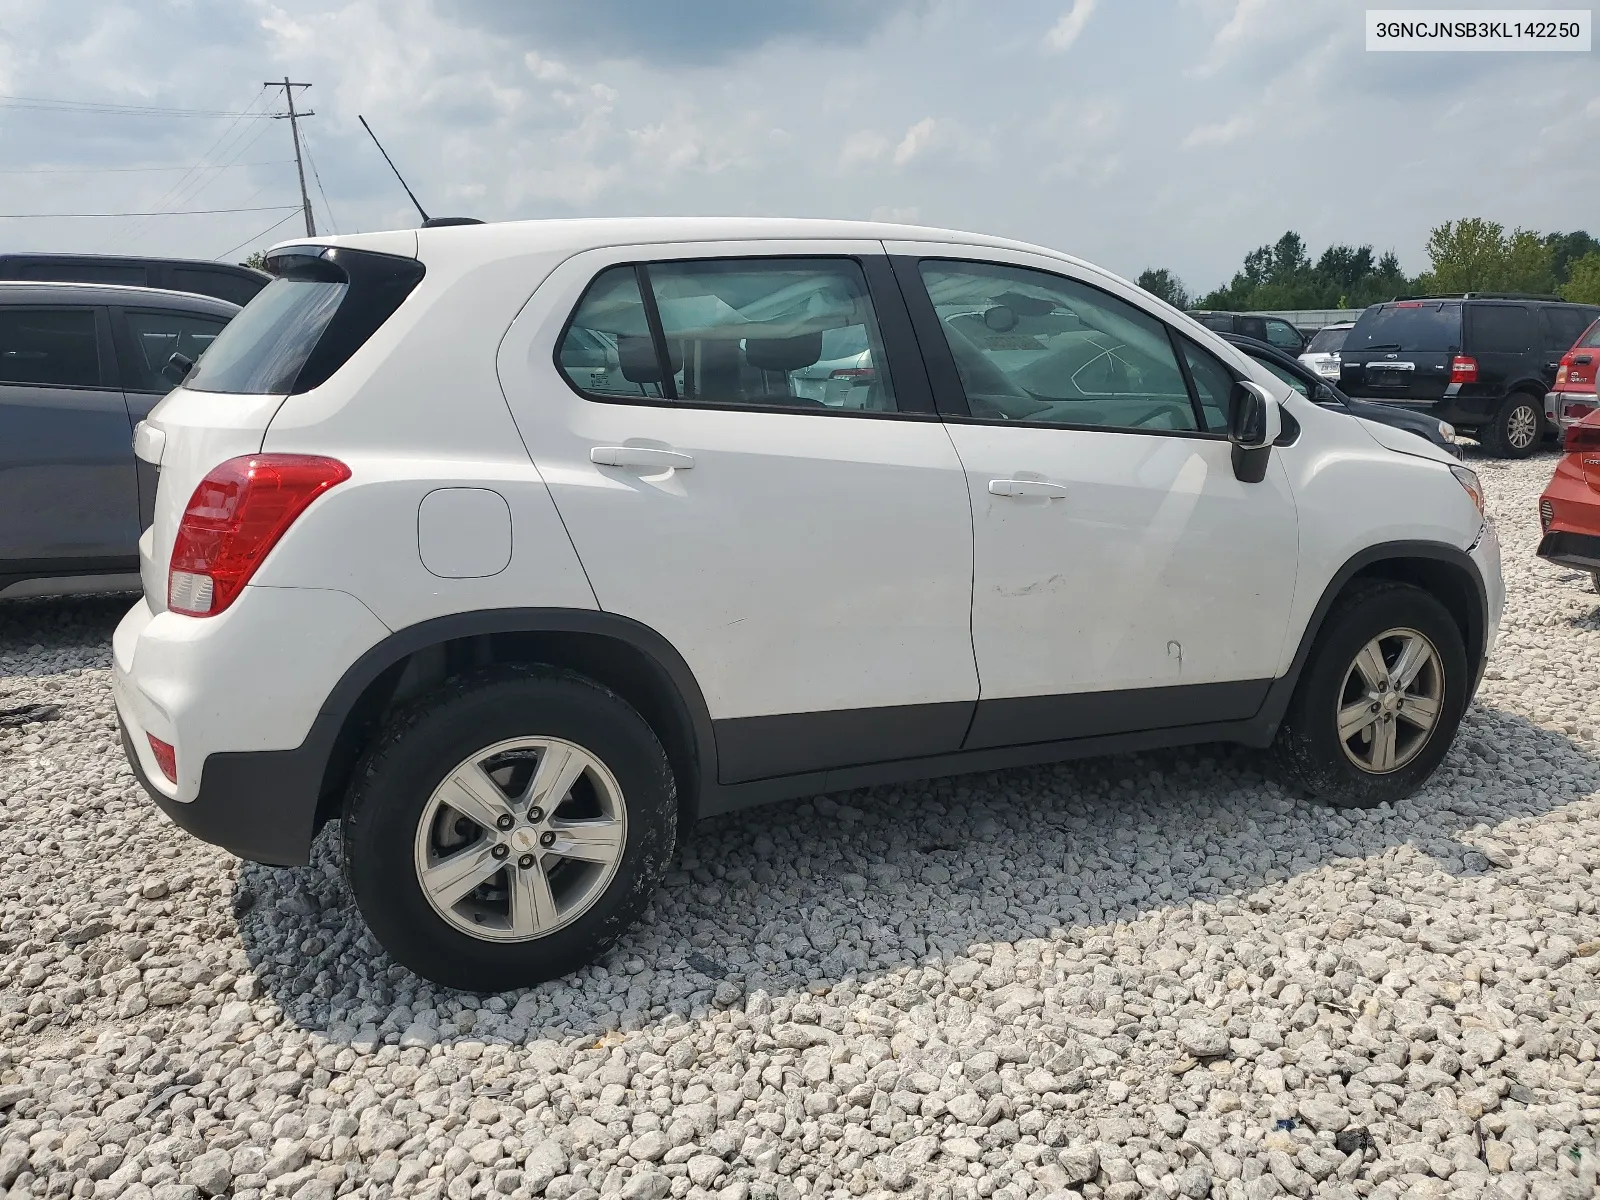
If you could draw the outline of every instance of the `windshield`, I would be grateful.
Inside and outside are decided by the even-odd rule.
[[[1461,305],[1456,303],[1401,302],[1369,308],[1350,331],[1344,346],[1351,351],[1388,350],[1432,352],[1448,352],[1461,346]]]
[[[1584,348],[1600,348],[1600,319],[1593,323],[1579,340],[1577,344]]]
[[[1326,328],[1317,332],[1306,347],[1305,353],[1333,353],[1341,350],[1350,332],[1349,328],[1336,329]]]
[[[288,393],[346,293],[348,283],[285,277],[273,280],[235,317],[204,353],[184,383],[187,389],[205,392],[253,394]]]

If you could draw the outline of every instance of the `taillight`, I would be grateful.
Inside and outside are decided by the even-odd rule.
[[[1567,383],[1570,368],[1572,364],[1573,355],[1570,351],[1560,359],[1555,379],[1554,387],[1558,390]]]
[[[830,374],[830,378],[839,379],[862,379],[869,380],[875,378],[875,369],[870,367],[861,368],[846,368],[833,370]]]
[[[318,495],[350,477],[350,468],[335,459],[301,454],[264,454],[231,459],[212,470],[194,490],[182,519],[173,549],[169,574],[168,609],[185,615],[208,616],[222,612],[233,602],[259,565],[290,525]]]
[[[1464,355],[1457,355],[1452,358],[1450,383],[1472,383],[1478,380],[1478,365],[1475,359]]]
[[[1567,453],[1582,453],[1600,450],[1600,425],[1581,423],[1570,426],[1564,435],[1563,450]]]
[[[169,782],[177,783],[177,776],[175,750],[173,746],[157,738],[153,735],[147,734],[147,738],[158,767]]]

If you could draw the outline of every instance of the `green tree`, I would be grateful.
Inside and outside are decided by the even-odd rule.
[[[1290,230],[1271,245],[1262,246],[1246,255],[1242,268],[1228,284],[1199,299],[1199,307],[1238,311],[1360,307],[1378,300],[1387,300],[1410,286],[1392,250],[1377,258],[1371,245],[1352,246],[1343,244],[1330,246],[1313,262],[1300,235]]]
[[[249,255],[242,265],[260,270],[265,270],[265,260],[263,252],[257,251]]]
[[[1136,281],[1138,286],[1181,310],[1190,307],[1191,297],[1181,280],[1167,268],[1146,268],[1138,277]]]
[[[1489,290],[1547,292],[1553,289],[1553,246],[1539,235],[1519,228],[1508,235],[1501,224],[1482,218],[1467,218],[1446,222],[1431,231],[1427,246],[1431,267],[1418,281],[1424,291],[1447,293]]]
[[[1582,230],[1569,233],[1554,233],[1546,235],[1543,240],[1552,252],[1551,271],[1557,286],[1568,282],[1574,264],[1591,255],[1600,253],[1600,241]]]
[[[1560,287],[1560,294],[1567,300],[1579,303],[1600,305],[1600,250],[1588,254],[1571,264],[1567,282]]]

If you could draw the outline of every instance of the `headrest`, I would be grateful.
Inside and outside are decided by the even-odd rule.
[[[625,379],[636,384],[661,384],[663,379],[652,339],[649,335],[617,335],[617,348],[620,368]],[[674,375],[681,365],[681,350],[675,353],[669,341],[669,355],[672,361],[672,370]]]
[[[813,365],[821,356],[822,335],[819,331],[785,338],[746,338],[746,358],[751,366],[764,370],[789,372]]]

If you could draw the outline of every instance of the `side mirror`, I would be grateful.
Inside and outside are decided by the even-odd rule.
[[[182,353],[173,352],[162,369],[162,375],[176,386],[182,384],[195,365],[195,361]]]
[[[1262,386],[1250,381],[1240,381],[1234,385],[1230,399],[1228,431],[1232,447],[1232,462],[1236,478],[1242,482],[1257,483],[1264,479],[1272,445],[1281,431],[1281,416],[1277,402]]]

